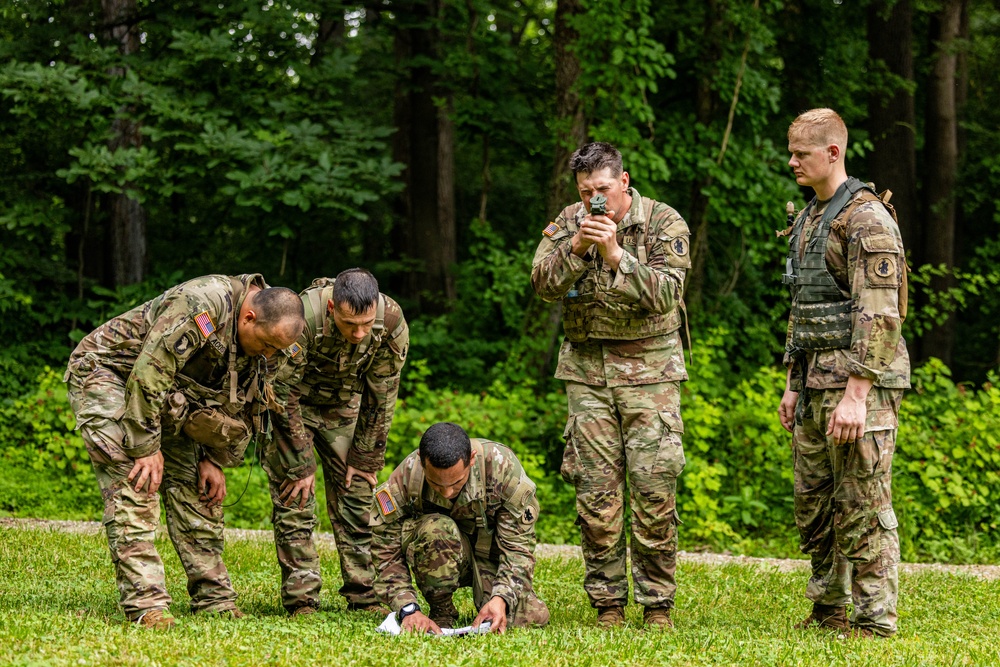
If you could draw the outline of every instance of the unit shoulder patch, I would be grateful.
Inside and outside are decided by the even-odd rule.
[[[203,336],[207,338],[217,330],[216,325],[207,311],[203,311],[194,317],[194,320]]]
[[[679,237],[672,240],[670,244],[671,249],[674,254],[680,257],[686,256],[688,252],[688,240],[684,237]]]

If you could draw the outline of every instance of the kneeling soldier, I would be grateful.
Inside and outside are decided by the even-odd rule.
[[[534,483],[528,478],[516,456],[507,446],[487,440],[471,440],[462,428],[449,422],[432,425],[421,438],[419,450],[410,454],[375,492],[377,512],[373,513],[372,557],[376,572],[375,592],[401,617],[403,630],[440,633],[440,627],[454,625],[458,615],[451,596],[459,587],[471,586],[478,613],[473,626],[490,620],[492,632],[504,632],[507,626],[545,626],[550,612],[533,590],[535,531],[538,509]],[[419,608],[410,575],[412,569],[418,586],[431,607],[429,617]]]

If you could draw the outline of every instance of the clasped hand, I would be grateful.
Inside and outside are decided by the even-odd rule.
[[[608,215],[600,216],[587,215],[581,223],[579,230],[573,240],[573,253],[581,256],[592,246],[596,246],[600,254],[613,270],[616,270],[621,259],[623,252],[617,241],[617,225],[610,216],[614,215],[615,211],[608,211]]]

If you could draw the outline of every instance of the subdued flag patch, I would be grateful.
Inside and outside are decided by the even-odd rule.
[[[559,231],[560,226],[554,222],[550,222],[543,230],[543,234],[550,237]]]
[[[216,327],[208,312],[205,311],[197,315],[196,315],[194,319],[199,329],[204,337],[207,338],[216,331]]]
[[[381,512],[383,516],[387,516],[397,510],[397,508],[394,503],[391,495],[388,490],[383,488],[378,490],[376,493],[376,498]]]

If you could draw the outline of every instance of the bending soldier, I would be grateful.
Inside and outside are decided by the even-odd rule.
[[[421,438],[419,449],[408,456],[376,491],[372,551],[377,573],[376,592],[400,616],[403,630],[440,633],[440,627],[453,627],[458,617],[452,594],[460,587],[471,586],[478,613],[473,626],[490,620],[492,632],[504,632],[507,627],[545,626],[550,612],[533,590],[535,531],[538,509],[534,486],[512,451],[502,444],[485,440],[471,440],[462,428],[449,422],[432,425]],[[411,581],[411,569],[429,606],[429,617],[418,605]]]
[[[855,636],[886,636],[896,633],[899,544],[891,496],[891,466],[903,390],[909,386],[909,358],[900,328],[905,312],[905,261],[900,233],[891,207],[869,187],[846,174],[845,156],[848,134],[842,119],[831,109],[814,109],[799,116],[788,129],[789,164],[799,185],[813,187],[816,195],[792,226],[784,281],[791,287],[791,305],[785,359],[788,370],[786,388],[779,407],[780,423],[793,434],[794,464],[794,507],[802,551],[811,557],[812,570],[805,596],[814,602],[812,613],[796,627],[818,626],[847,630],[846,603],[854,601],[850,633]]]
[[[276,385],[279,400],[288,408],[275,422],[275,435],[265,454],[264,465],[269,477],[276,548],[281,571],[282,605],[293,615],[310,614],[318,609],[322,582],[319,558],[312,539],[317,522],[315,491],[316,453],[323,465],[328,513],[336,539],[343,581],[340,593],[346,598],[349,610],[376,610],[380,608],[372,588],[374,575],[370,557],[372,489],[377,483],[376,474],[384,465],[384,453],[408,346],[408,328],[398,303],[379,292],[377,280],[367,270],[355,268],[340,273],[335,280],[320,278],[301,294],[308,324],[297,344],[286,353],[290,358]]]
[[[65,379],[69,384],[69,399],[89,453],[105,505],[104,522],[122,606],[128,619],[146,627],[169,628],[175,623],[167,608],[172,601],[166,590],[163,565],[153,543],[160,516],[158,489],[162,488],[169,535],[187,574],[192,610],[242,616],[222,556],[224,543],[222,501],[227,493],[221,466],[238,466],[250,439],[268,429],[267,420],[275,404],[265,359],[293,343],[304,326],[301,301],[291,289],[268,288],[258,273],[232,277],[215,275],[190,280],[102,325],[83,339],[71,355]]]

